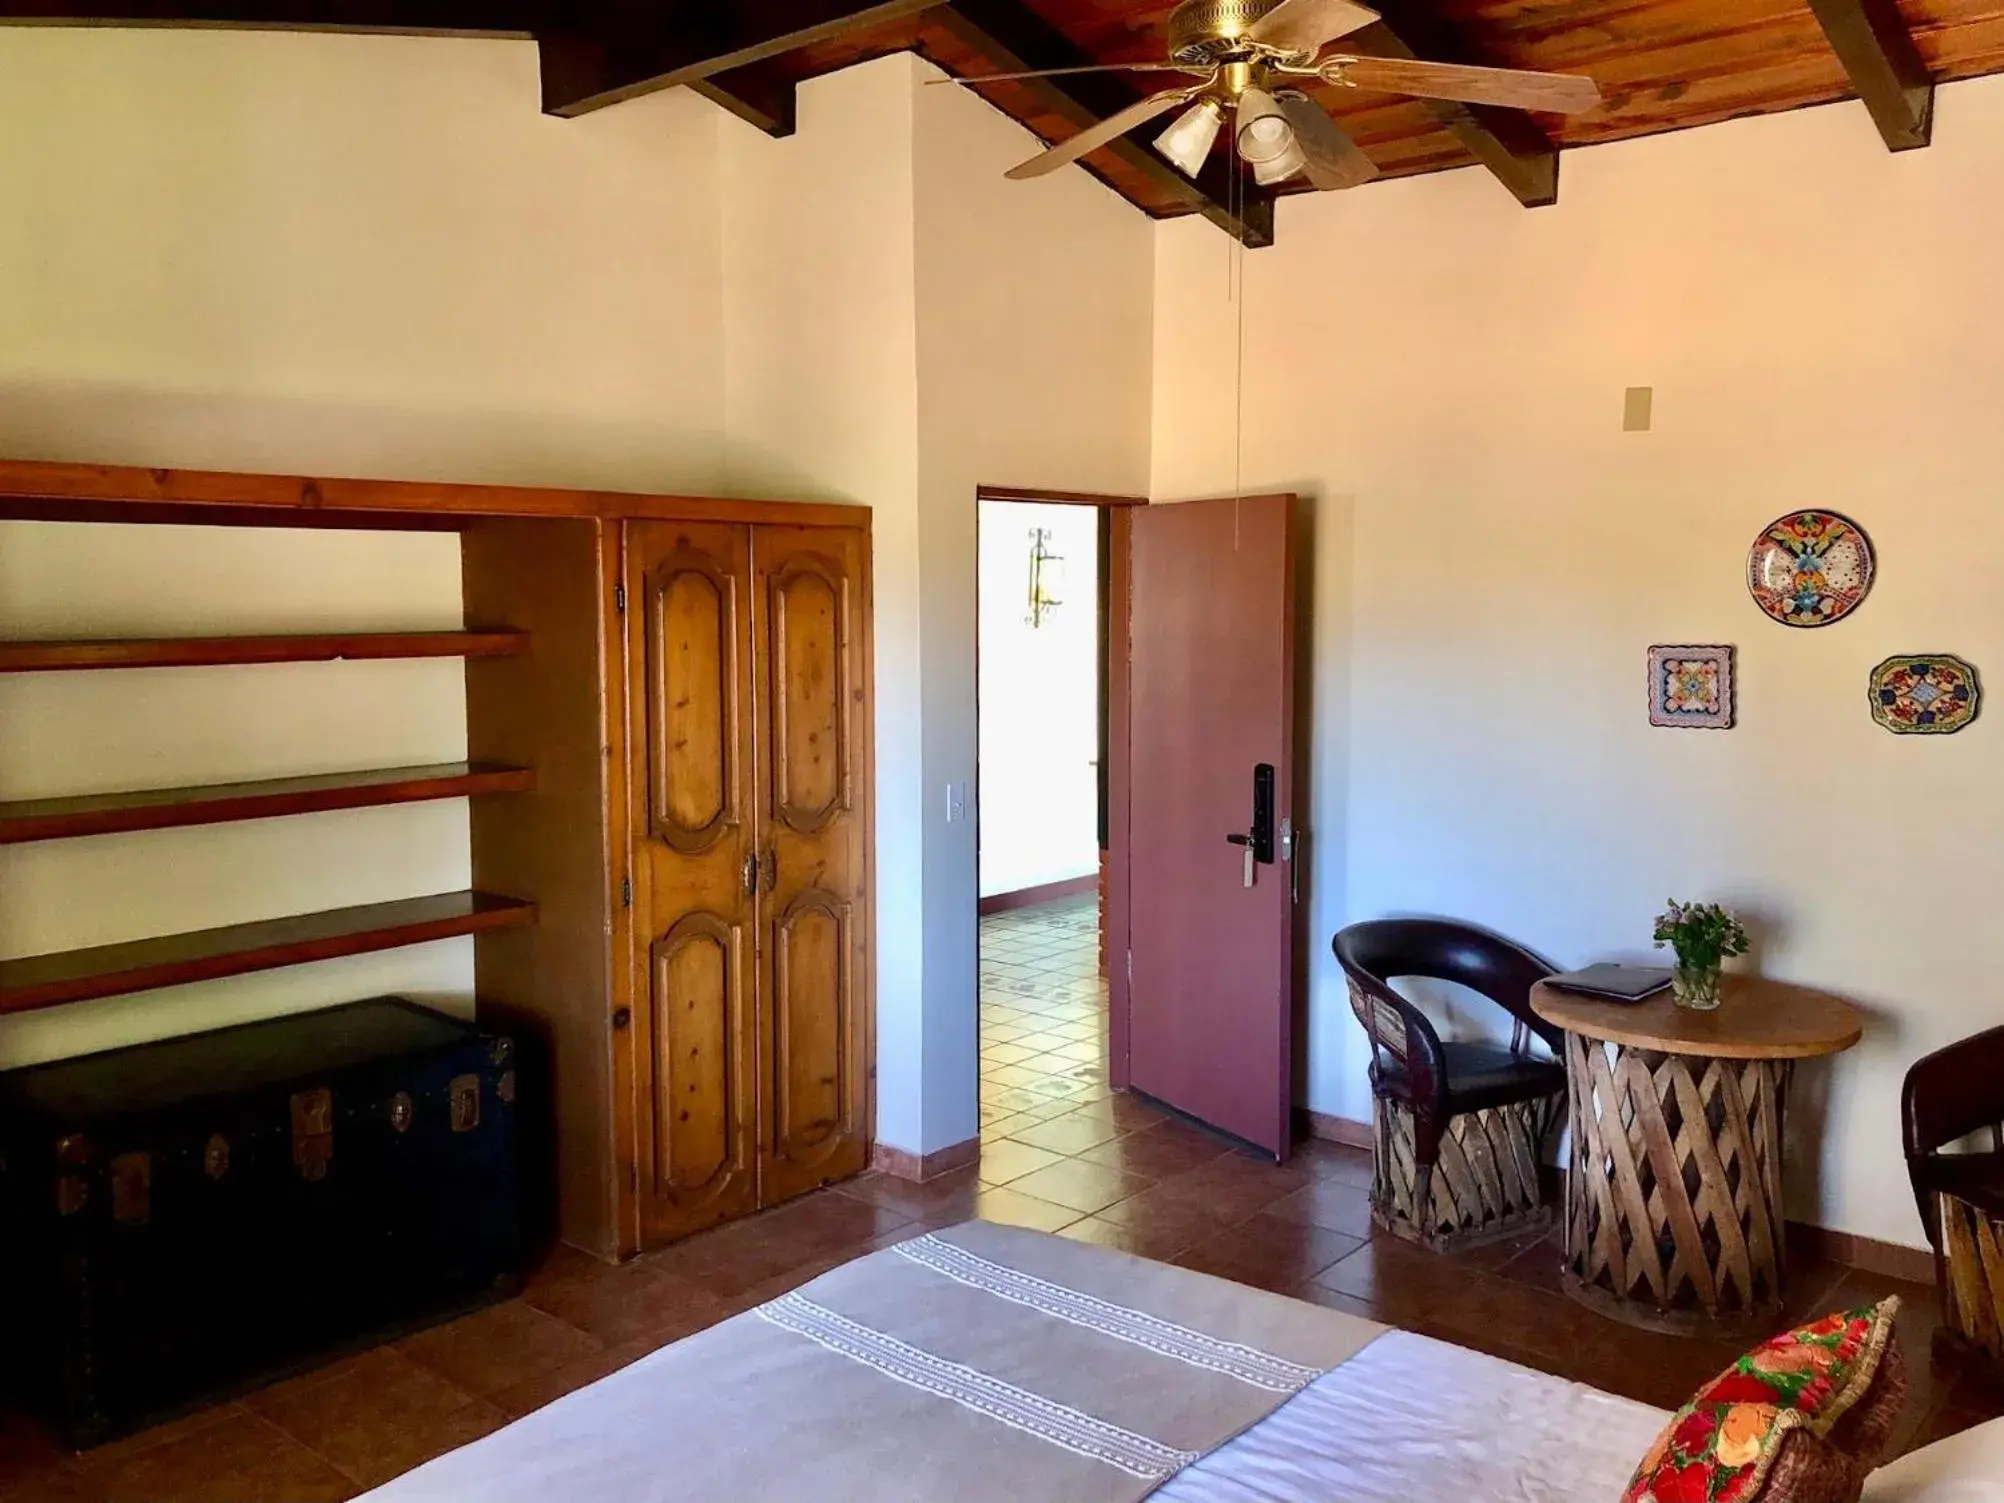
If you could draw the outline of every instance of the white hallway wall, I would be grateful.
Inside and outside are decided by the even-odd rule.
[[[1932,148],[1888,155],[1859,105],[1816,109],[1567,154],[1560,205],[1525,213],[1479,170],[1282,203],[1277,246],[1246,258],[1244,483],[1314,498],[1310,1106],[1355,1118],[1368,1114],[1364,1047],[1326,941],[1344,921],[1397,912],[1443,913],[1490,924],[1565,964],[1648,951],[1648,923],[1666,896],[1722,898],[1751,916],[1763,971],[1845,993],[1870,1016],[1859,1050],[1799,1075],[1791,1196],[1794,1214],[1868,1236],[1921,1241],[1899,1154],[1898,1091],[1905,1065],[1932,1048],[2004,1020],[1996,898],[2004,872],[1997,719],[1945,740],[1892,737],[1867,718],[1866,671],[1894,651],[1955,651],[2004,676],[2004,602],[1979,563],[2002,550],[2004,295],[1994,271],[2004,224],[2004,79],[1943,88]],[[1158,498],[1225,492],[1233,485],[1223,238],[1182,220],[1158,230],[1153,492]],[[1807,633],[1771,624],[1747,599],[1746,546],[1774,515],[1815,504],[1854,515],[1878,543],[1880,580],[1853,619]],[[1741,725],[1728,733],[1652,730],[1645,722],[1643,652],[1653,642],[1733,642],[1740,648]],[[1624,386],[1655,387],[1655,431],[1620,432]]]
[[[983,898],[1097,874],[1099,858],[1098,779],[1099,636],[1097,574],[1099,513],[1085,506],[985,500],[979,505],[979,886]],[[1027,616],[1031,529],[1047,532],[1047,549],[1061,559],[1050,566],[1058,604],[1033,628]]]

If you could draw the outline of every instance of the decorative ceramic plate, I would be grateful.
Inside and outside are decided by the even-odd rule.
[[[1870,708],[1875,721],[1889,730],[1903,734],[1948,734],[1962,730],[1978,716],[1981,700],[1980,684],[1974,666],[1951,654],[1891,657],[1874,668],[1870,681]]]
[[[1842,619],[1860,604],[1872,586],[1875,563],[1871,543],[1861,528],[1839,513],[1807,509],[1778,519],[1767,527],[1749,551],[1748,582],[1752,595],[1766,615],[1793,627],[1821,627]]]

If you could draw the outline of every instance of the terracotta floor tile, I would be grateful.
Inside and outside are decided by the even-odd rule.
[[[593,1261],[593,1266],[564,1279],[545,1283],[527,1292],[526,1301],[612,1346],[645,1335],[668,1341],[712,1324],[724,1315],[724,1305],[715,1294],[644,1264],[608,1265]]]
[[[1080,1213],[1073,1209],[1037,1199],[1010,1188],[983,1186],[976,1198],[975,1214],[981,1219],[1038,1230],[1055,1232],[1079,1219]]]
[[[527,1379],[496,1392],[488,1401],[510,1418],[517,1418],[615,1372],[666,1344],[651,1337],[641,1337],[600,1351]]]
[[[457,1411],[398,1430],[385,1438],[377,1448],[356,1457],[352,1465],[343,1462],[341,1469],[363,1486],[374,1488],[436,1457],[479,1439],[504,1426],[513,1417],[491,1402],[475,1400]]]
[[[1307,1224],[1259,1218],[1242,1226],[1215,1232],[1177,1254],[1173,1260],[1178,1265],[1282,1293],[1304,1284],[1362,1245],[1361,1239]]]
[[[1319,1140],[1309,1140],[1296,1145],[1289,1164],[1318,1178],[1334,1178],[1369,1189],[1373,1181],[1373,1165],[1370,1153],[1366,1150]]]
[[[70,1465],[57,1465],[10,1477],[0,1473],[0,1503],[105,1503],[105,1494]]]
[[[601,1349],[603,1342],[566,1322],[518,1300],[502,1304],[400,1341],[397,1348],[406,1356],[474,1395],[484,1396]]]
[[[1012,1189],[1089,1215],[1126,1198],[1146,1187],[1148,1180],[1119,1169],[1078,1159],[1062,1160],[1012,1181]]]
[[[1161,1180],[1150,1193],[1167,1198],[1183,1198],[1205,1203],[1220,1220],[1229,1223],[1243,1219],[1308,1186],[1313,1178],[1301,1170],[1234,1153]]]
[[[1374,1229],[1368,1191],[1338,1180],[1317,1180],[1300,1189],[1275,1200],[1259,1214],[1262,1218],[1301,1223],[1345,1234],[1362,1241],[1373,1235]]]
[[[1230,1150],[1208,1140],[1192,1141],[1180,1134],[1163,1134],[1151,1128],[1142,1128],[1085,1149],[1077,1156],[1083,1160],[1119,1169],[1152,1182],[1191,1170],[1222,1156]]]
[[[326,1461],[259,1416],[237,1407],[218,1423],[140,1451],[106,1460],[94,1453],[80,1460],[74,1468],[109,1503],[330,1503],[351,1497],[357,1485]]]
[[[504,1413],[388,1347],[378,1349],[314,1385],[288,1385],[275,1395],[251,1396],[246,1405],[358,1483],[372,1486],[505,1423]]]
[[[1002,1065],[985,1069],[981,1072],[983,1081],[992,1081],[1002,1086],[1031,1088],[1043,1078],[1041,1072],[1019,1065]]]
[[[984,1133],[978,1170],[980,1181],[993,1185],[1007,1184],[1025,1175],[1066,1161],[1059,1154],[1005,1137],[990,1138]]]
[[[1015,1141],[1023,1142],[1064,1155],[1073,1155],[1121,1135],[1120,1130],[1106,1121],[1074,1113],[1058,1115],[1012,1135]]]
[[[1059,1231],[1058,1235],[1096,1245],[1111,1247],[1139,1256],[1164,1261],[1171,1260],[1192,1244],[1196,1235],[1189,1231],[1149,1224],[1127,1225],[1098,1216],[1086,1216]]]
[[[1047,1099],[1020,1087],[992,1088],[984,1082],[981,1093],[981,1104],[984,1111],[993,1108],[1002,1112],[1015,1113],[1050,1105]]]
[[[940,1224],[940,1218],[965,1219],[972,1216],[978,1187],[978,1168],[972,1166],[921,1184],[874,1172],[841,1184],[829,1192],[865,1200],[921,1223]]]
[[[1151,1186],[1124,1200],[1095,1213],[1101,1218],[1141,1231],[1162,1242],[1181,1247],[1189,1245],[1237,1223],[1220,1217],[1217,1208],[1199,1200],[1160,1195],[1158,1186]]]

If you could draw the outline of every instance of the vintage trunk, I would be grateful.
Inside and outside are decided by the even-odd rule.
[[[0,1262],[4,1270],[9,1375],[28,1402],[49,1412],[74,1444],[91,1445],[172,1409],[305,1364],[379,1333],[426,1322],[508,1287],[523,1259],[516,1154],[517,1061],[513,1042],[401,999],[384,998],[41,1066],[0,1076]]]

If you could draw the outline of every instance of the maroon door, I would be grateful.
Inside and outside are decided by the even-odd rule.
[[[1130,650],[1131,700],[1129,1081],[1135,1089],[1284,1158],[1291,1141],[1292,943],[1291,791],[1294,611],[1291,495],[1142,507],[1133,514]],[[1271,849],[1253,851],[1248,887],[1248,838],[1254,834],[1257,769],[1271,768]]]

